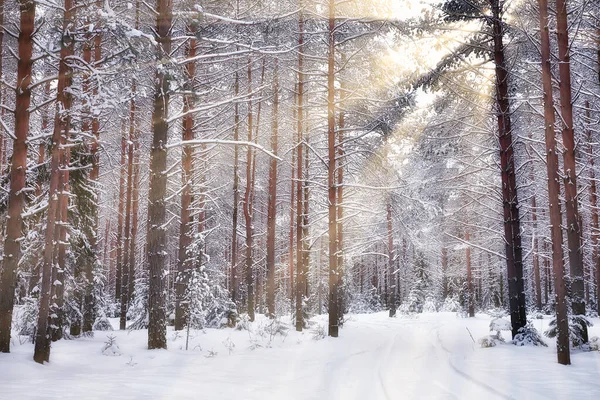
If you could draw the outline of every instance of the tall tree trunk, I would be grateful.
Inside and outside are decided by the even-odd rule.
[[[231,256],[231,272],[230,295],[233,302],[236,303],[237,299],[237,294],[238,278],[237,274],[238,266],[238,241],[237,237],[239,206],[240,197],[239,190],[239,153],[238,146],[234,146],[233,182],[233,220],[232,233]],[[239,106],[238,102],[235,102],[234,107],[234,128],[233,141],[239,141],[239,126],[240,122],[239,111]],[[236,69],[234,81],[234,92],[236,99],[239,95],[239,75]]]
[[[175,283],[176,291],[175,324],[174,330],[182,330],[186,324],[187,306],[185,297],[193,264],[193,258],[190,251],[193,239],[193,219],[191,215],[192,195],[192,173],[194,169],[192,145],[184,145],[182,152],[182,183],[180,229],[177,279]],[[194,96],[195,62],[188,62],[186,66],[187,93],[184,97],[184,111],[185,115],[183,123],[182,141],[194,140],[194,116],[190,112],[194,107]],[[186,58],[193,58],[196,54],[197,40],[193,38],[188,41],[186,52]],[[189,37],[195,37],[195,28],[189,26],[188,33]]]
[[[52,159],[51,160],[50,181],[48,197],[47,220],[45,236],[44,259],[42,269],[42,281],[34,353],[34,360],[39,363],[49,362],[51,333],[49,329],[49,315],[52,287],[56,286],[53,282],[53,276],[57,272],[54,267],[55,245],[61,238],[56,236],[57,230],[57,220],[61,221],[60,205],[61,191],[64,181],[63,172],[65,168],[64,161],[65,161],[63,144],[70,135],[70,119],[69,112],[72,102],[72,97],[69,89],[72,79],[72,71],[67,62],[73,51],[72,47],[75,39],[71,30],[75,15],[76,0],[65,0],[64,8],[63,25],[57,91],[57,104],[51,148]]]
[[[338,258],[337,228],[336,179],[336,137],[335,114],[335,11],[335,0],[329,0],[328,52],[328,73],[327,77],[328,101],[328,201],[329,266],[329,320],[328,335],[334,337],[338,337],[339,319],[340,321],[339,308],[339,281]]]
[[[541,58],[544,110],[546,154],[548,181],[548,196],[552,246],[552,267],[554,275],[555,298],[556,304],[557,338],[557,355],[559,364],[570,365],[570,349],[565,274],[565,270],[563,261],[562,236],[561,226],[562,222],[560,207],[560,181],[559,166],[555,133],[555,117],[554,112],[550,47],[548,17],[548,7],[547,0],[538,0],[540,17]]]
[[[136,106],[135,97],[130,100],[129,131],[129,137],[126,144],[127,150],[127,173],[125,203],[125,217],[123,253],[121,284],[120,327],[121,330],[126,330],[127,312],[131,295],[129,292],[131,276],[130,275],[131,227],[132,214],[133,180],[134,148],[136,117]],[[136,83],[133,79],[131,92],[135,96],[136,91]]]
[[[304,241],[303,218],[304,206],[303,208],[304,153],[303,135],[304,127],[304,50],[304,13],[301,11],[299,15],[298,28],[298,72],[297,95],[297,145],[296,160],[297,164],[296,173],[296,274],[296,330],[301,331],[305,327],[304,314],[304,295],[306,291],[306,278],[303,265],[304,257],[303,253],[305,246]],[[300,5],[302,10],[302,1]]]
[[[598,250],[598,246],[600,231],[598,208],[598,202],[595,173],[595,159],[593,151],[591,123],[592,125],[590,106],[589,102],[586,100],[585,109],[585,117],[586,133],[588,144],[589,159],[590,197],[589,195],[591,210],[591,238],[593,253],[592,259],[595,266],[596,276],[596,291],[597,310],[600,312],[600,259],[600,253]]]
[[[448,250],[446,246],[444,246],[441,250],[441,256],[442,278],[442,298],[445,299],[448,297]]]
[[[277,205],[277,159],[273,157],[270,159],[269,178],[269,190],[268,205],[267,228],[267,253],[266,257],[267,271],[267,306],[269,317],[273,318],[275,315],[275,254]],[[278,154],[279,106],[278,60],[275,58],[273,89],[273,115],[271,143],[271,150],[274,155]]]
[[[149,314],[148,337],[148,349],[167,348],[166,333],[166,305],[164,281],[167,251],[166,222],[167,150],[166,146],[168,138],[168,108],[170,96],[170,84],[169,73],[165,67],[156,68],[156,83],[154,95],[154,106],[152,122],[153,137],[150,158],[150,178],[148,211],[147,256],[149,267],[149,298],[148,302]],[[156,40],[159,44],[157,51],[157,64],[168,63],[171,50],[171,39],[170,34],[172,23],[172,0],[157,0]]]
[[[98,202],[100,197],[99,186],[99,172],[100,168],[99,149],[100,122],[98,116],[94,115],[92,121],[92,142],[90,151],[92,162],[92,167],[90,175],[90,179],[94,187],[95,195],[92,221],[93,219],[93,225],[88,235],[88,239],[93,255],[93,260],[87,260],[83,273],[85,282],[82,333],[87,334],[92,332],[95,316],[95,300],[93,292],[94,286],[94,267],[98,265],[98,256],[99,252],[98,245],[99,221],[98,208]],[[102,53],[102,36],[100,32],[96,32],[94,40],[94,67],[98,68],[101,61]],[[93,96],[98,96],[98,85],[96,84],[93,89]],[[97,0],[95,8],[99,10],[102,6],[102,2]]]
[[[583,260],[581,248],[581,228],[579,219],[577,189],[574,133],[571,88],[570,55],[567,19],[567,0],[556,0],[557,39],[558,49],[560,107],[562,119],[563,165],[565,205],[567,224],[567,240],[568,244],[571,284],[571,302],[572,310],[575,315],[585,315],[584,280]],[[584,341],[587,342],[587,326],[583,323],[582,328]]]
[[[345,293],[343,284],[344,276],[344,263],[343,240],[343,219],[344,211],[343,207],[344,191],[343,183],[344,177],[344,166],[343,162],[344,154],[344,149],[343,145],[344,141],[345,115],[343,107],[345,106],[344,101],[346,96],[345,87],[341,79],[339,93],[340,100],[337,137],[338,142],[337,149],[337,155],[339,162],[337,169],[337,198],[336,202],[337,210],[337,241],[339,281],[339,287],[340,287],[338,299],[339,303],[338,310],[339,315],[338,322],[339,326],[343,326],[343,315],[345,307]],[[343,66],[346,62],[346,57],[342,53],[341,62]]]
[[[505,59],[503,40],[504,30],[501,19],[500,0],[490,0],[493,16],[492,23],[494,47],[494,55],[496,75],[496,110],[498,118],[498,132],[500,144],[500,155],[502,182],[502,194],[504,213],[504,231],[506,246],[505,246],[509,292],[509,304],[511,316],[512,333],[513,339],[520,329],[526,325],[526,306],[524,289],[520,221],[516,182],[514,152],[510,111],[508,72]]]
[[[254,321],[255,317],[255,301],[254,286],[253,249],[254,245],[253,240],[253,213],[251,201],[253,187],[254,183],[252,178],[253,166],[253,148],[248,145],[247,150],[246,175],[246,185],[244,197],[243,210],[245,219],[246,241],[246,268],[245,272],[247,291],[247,310],[250,321]],[[253,124],[252,101],[248,101],[248,112],[247,116],[248,124],[248,142],[253,142]],[[248,84],[247,92],[250,99],[252,88],[252,59],[248,58],[247,70]]]
[[[388,272],[390,285],[388,305],[389,309],[389,317],[395,317],[397,304],[397,288],[395,284],[395,278],[396,274],[394,270],[395,252],[393,238],[392,204],[390,199],[388,199],[387,206],[387,229],[388,251]]]
[[[467,244],[465,256],[466,256],[467,288],[467,301],[468,317],[475,317],[474,306],[474,302],[475,298],[474,293],[472,273],[471,246]],[[470,234],[468,230],[465,233],[465,242],[469,243],[470,239]]]
[[[15,137],[10,172],[10,187],[8,205],[8,217],[4,247],[4,258],[0,276],[0,352],[10,353],[10,342],[12,318],[16,283],[16,272],[20,255],[20,241],[23,225],[22,213],[25,201],[23,188],[25,188],[27,163],[27,137],[29,130],[31,87],[33,40],[35,13],[35,1],[30,0],[21,2],[20,11],[19,57],[17,75],[17,85],[15,111]],[[3,5],[0,9],[0,15],[3,15]]]
[[[123,266],[122,254],[123,250],[124,219],[125,199],[126,192],[125,187],[125,165],[127,153],[127,147],[126,126],[124,120],[122,124],[121,153],[119,168],[119,187],[118,196],[117,219],[116,248],[116,263],[115,286],[115,296],[117,301],[121,301]]]

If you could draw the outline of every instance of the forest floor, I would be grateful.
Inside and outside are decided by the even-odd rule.
[[[94,337],[60,341],[53,344],[50,364],[43,366],[32,362],[33,344],[15,343],[12,354],[0,354],[0,399],[224,399],[248,400],[313,399],[341,400],[418,399],[529,399],[598,399],[600,395],[600,352],[572,352],[572,366],[557,365],[555,340],[545,339],[550,347],[519,347],[506,343],[492,348],[482,348],[473,342],[488,334],[490,317],[482,313],[471,319],[461,318],[452,313],[421,314],[415,317],[388,318],[386,313],[348,316],[338,339],[324,337],[327,316],[313,317],[313,327],[300,334],[284,321],[277,327],[260,315],[248,330],[212,329],[191,332],[187,352],[185,332],[168,331],[168,350],[146,350],[146,331],[95,332]],[[121,355],[104,356],[102,350],[109,335],[115,336]],[[589,335],[600,336],[600,319],[595,319]],[[543,332],[550,319],[534,320],[535,327]]]

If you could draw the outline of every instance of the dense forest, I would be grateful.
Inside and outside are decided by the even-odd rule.
[[[0,0],[0,270],[0,352],[9,353],[19,337],[35,343],[33,359],[42,364],[50,360],[53,343],[112,329],[110,320],[118,317],[120,330],[147,330],[147,349],[167,348],[167,331],[234,327],[264,315],[273,319],[291,315],[296,331],[306,330],[313,315],[328,314],[327,336],[344,336],[345,316],[386,310],[390,317],[440,311],[455,312],[466,318],[487,310],[509,314],[512,339],[538,343],[543,333],[556,339],[559,364],[571,364],[571,351],[593,347],[588,328],[600,310],[600,223],[598,198],[600,167],[600,6],[593,0],[446,0],[419,2],[380,0],[232,0]],[[549,331],[538,332],[531,321],[552,314]]]

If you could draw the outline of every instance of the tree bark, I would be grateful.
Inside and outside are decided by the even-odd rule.
[[[549,213],[551,229],[552,253],[552,267],[554,275],[555,298],[556,303],[557,339],[557,357],[560,364],[566,365],[570,364],[570,346],[566,292],[565,271],[563,260],[562,237],[561,225],[562,221],[560,206],[560,181],[559,166],[555,133],[555,117],[554,112],[550,47],[548,17],[548,7],[547,0],[538,0],[540,16],[540,23],[541,55],[544,113],[547,173],[548,177],[548,191]]]
[[[328,73],[327,77],[328,99],[328,198],[328,223],[329,245],[329,320],[328,335],[332,337],[338,337],[340,315],[339,312],[339,281],[338,258],[337,227],[336,178],[336,138],[335,115],[335,24],[335,0],[329,0],[328,52]]]
[[[246,243],[246,267],[245,272],[247,291],[247,310],[250,321],[254,321],[255,317],[255,302],[254,285],[253,250],[254,244],[253,239],[253,213],[251,201],[253,182],[252,176],[253,162],[253,150],[251,146],[247,146],[246,176],[246,185],[244,197],[243,210],[245,219]],[[248,112],[247,116],[248,124],[248,142],[253,142],[253,124],[252,101],[248,101]],[[251,97],[252,87],[252,59],[248,58],[247,70],[248,84],[248,96]]]
[[[558,49],[559,82],[560,104],[562,126],[563,162],[565,209],[567,224],[567,236],[571,283],[571,305],[574,315],[585,315],[584,280],[583,260],[581,248],[581,228],[579,218],[576,175],[575,149],[571,87],[570,56],[567,20],[567,0],[556,0],[557,39]],[[583,327],[583,340],[587,343],[587,327],[584,323]]]
[[[184,145],[182,152],[182,183],[180,229],[177,279],[175,284],[176,290],[175,321],[175,330],[182,330],[186,324],[187,316],[187,305],[185,297],[193,264],[193,258],[190,251],[193,239],[193,219],[191,215],[192,195],[192,174],[194,170],[193,151],[193,145]],[[186,66],[186,77],[187,83],[186,92],[191,93],[184,96],[184,112],[186,116],[183,123],[182,141],[194,140],[194,116],[190,112],[194,107],[194,95],[195,63],[190,61]],[[190,25],[188,29],[188,35],[193,38],[188,41],[186,52],[186,58],[195,58],[197,43],[195,38],[196,30]]]
[[[20,8],[20,28],[18,52],[19,56],[17,75],[17,85],[15,109],[15,137],[10,172],[10,184],[8,204],[8,211],[4,249],[4,258],[0,276],[0,352],[10,353],[10,341],[15,289],[16,285],[16,273],[20,256],[20,241],[23,225],[22,213],[25,202],[25,195],[24,190],[26,182],[27,156],[27,136],[29,131],[31,88],[33,42],[35,11],[35,2],[31,0],[21,1]],[[3,19],[3,4],[0,8],[0,14]],[[0,35],[0,50],[2,38]]]
[[[494,56],[496,75],[496,108],[498,124],[498,131],[500,146],[500,157],[502,181],[502,196],[504,212],[504,232],[506,244],[505,248],[509,291],[509,304],[511,316],[512,333],[513,339],[520,329],[526,325],[526,306],[524,289],[520,221],[515,171],[515,165],[510,110],[508,72],[505,59],[503,40],[504,30],[501,19],[500,0],[490,0],[493,15],[492,22],[494,49]]]
[[[390,200],[388,200],[387,207],[387,229],[388,251],[388,272],[390,285],[388,305],[389,309],[389,317],[395,317],[396,313],[397,301],[397,288],[395,284],[395,278],[396,274],[394,270],[395,252],[393,238],[393,230],[392,209],[392,205]]]
[[[239,153],[238,146],[234,146],[234,152],[233,175],[233,220],[232,233],[231,256],[231,274],[230,293],[232,301],[236,304],[237,298],[237,291],[238,279],[237,275],[238,261],[238,241],[237,237],[239,206],[240,197],[239,190]],[[233,141],[239,141],[239,126],[240,122],[239,111],[239,106],[238,102],[235,102],[234,107],[234,128]],[[236,98],[239,96],[239,75],[236,70],[234,81],[234,94]]]
[[[303,264],[305,243],[303,224],[304,222],[303,215],[304,209],[303,205],[304,153],[303,135],[304,125],[304,58],[303,54],[304,48],[304,15],[302,10],[299,15],[298,28],[299,35],[298,40],[298,71],[297,94],[297,143],[296,160],[297,164],[296,173],[296,273],[296,331],[302,331],[305,326],[304,315],[304,295],[306,292],[306,281],[305,270]]]
[[[467,244],[465,253],[466,257],[467,287],[467,301],[468,317],[475,317],[474,306],[474,302],[475,298],[474,293],[472,273],[471,247]],[[470,239],[470,235],[469,231],[465,231],[465,242],[469,243]]]
[[[267,228],[267,253],[266,257],[267,271],[267,306],[269,317],[273,318],[275,315],[275,254],[276,232],[277,202],[277,170],[278,164],[276,158],[272,157],[270,160],[269,175],[269,190],[268,205]],[[279,106],[279,91],[278,68],[278,60],[275,58],[273,89],[273,115],[271,145],[271,150],[274,155],[278,154]]]
[[[147,257],[149,266],[149,293],[148,306],[149,310],[148,343],[148,349],[167,348],[166,331],[166,305],[164,281],[167,251],[166,222],[167,151],[168,127],[168,108],[170,96],[169,73],[164,67],[156,68],[156,83],[154,95],[154,106],[152,122],[152,131],[153,135],[150,158],[150,179],[148,209]],[[156,40],[159,45],[157,52],[157,64],[168,63],[171,50],[171,39],[170,34],[172,23],[172,0],[157,0],[156,35]]]
[[[54,267],[55,245],[60,239],[57,235],[57,220],[61,221],[60,205],[61,189],[61,182],[64,178],[62,171],[65,167],[64,163],[65,159],[63,145],[70,133],[70,119],[69,112],[72,102],[72,98],[69,89],[72,79],[72,72],[67,60],[72,54],[74,41],[73,32],[69,30],[74,21],[76,0],[66,0],[64,6],[62,38],[57,89],[57,106],[51,145],[51,173],[48,197],[47,220],[45,236],[44,259],[42,269],[42,281],[34,353],[33,359],[40,364],[49,361],[50,353],[51,333],[49,329],[49,315],[52,287],[55,286],[52,280],[57,271]]]

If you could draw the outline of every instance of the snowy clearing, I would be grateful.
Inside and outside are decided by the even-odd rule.
[[[326,326],[326,315],[313,318],[314,327],[299,334],[288,323],[288,335],[269,334],[270,322],[261,315],[249,330],[215,329],[192,332],[189,350],[185,352],[185,332],[168,331],[169,350],[146,350],[146,331],[95,332],[95,337],[53,343],[51,363],[43,366],[32,361],[32,344],[14,345],[12,354],[0,354],[0,399],[138,399],[198,398],[209,399],[508,399],[597,399],[600,394],[600,352],[573,352],[571,367],[556,364],[555,340],[546,340],[549,347],[518,347],[508,344],[485,349],[474,344],[469,332],[477,339],[489,334],[490,317],[481,313],[471,319],[460,318],[452,313],[425,313],[412,318],[402,317],[391,319],[383,313],[349,316],[339,338],[316,338],[320,326]],[[102,350],[109,335],[115,336],[121,356],[104,356]],[[600,320],[595,319],[590,335],[600,335]],[[534,321],[536,329],[544,330],[549,319]],[[44,393],[36,391],[43,386]]]

